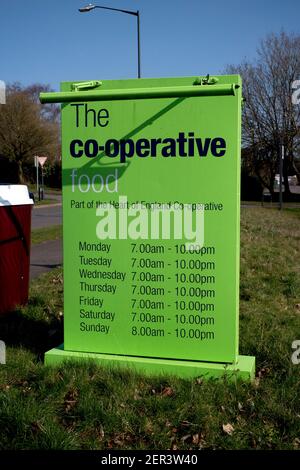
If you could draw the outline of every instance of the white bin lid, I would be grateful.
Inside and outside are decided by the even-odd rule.
[[[29,196],[28,189],[26,185],[0,185],[0,205],[1,206],[29,205],[33,204],[33,200]]]

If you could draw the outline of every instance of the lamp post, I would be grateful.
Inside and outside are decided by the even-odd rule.
[[[79,12],[84,13],[84,12],[88,12],[97,8],[102,9],[116,11],[131,15],[136,16],[137,20],[137,38],[138,60],[138,78],[141,78],[141,68],[140,64],[141,60],[140,47],[140,18],[139,11],[125,10],[121,9],[102,6],[90,4],[86,6],[85,7],[79,8]]]

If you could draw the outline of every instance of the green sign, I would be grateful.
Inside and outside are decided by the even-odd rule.
[[[240,76],[221,76],[212,78],[175,78],[73,83],[62,83],[62,93],[41,95],[42,101],[62,101],[63,222],[64,248],[64,349],[51,351],[45,356],[50,363],[66,357],[92,355],[101,361],[158,366],[176,372],[176,364],[195,375],[195,367],[216,374],[229,369],[252,377],[255,359],[238,355],[239,240],[241,92]]]

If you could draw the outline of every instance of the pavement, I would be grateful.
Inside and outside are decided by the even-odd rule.
[[[30,279],[33,279],[44,273],[49,271],[54,268],[62,265],[62,240],[53,240],[40,243],[32,246],[31,249],[30,275]],[[58,225],[62,223],[62,214],[61,195],[54,195],[51,194],[51,198],[55,199],[54,203],[49,205],[35,206],[32,213],[32,229],[48,227],[54,225]],[[284,203],[283,208],[292,207],[299,207],[299,204],[292,204]],[[241,204],[242,207],[261,207],[257,205],[251,204]],[[277,207],[274,202],[272,206],[270,203],[265,205],[265,207]]]

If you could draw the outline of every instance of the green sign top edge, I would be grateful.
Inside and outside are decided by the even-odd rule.
[[[98,80],[86,82],[82,81],[76,82],[62,82],[61,87],[61,92],[40,93],[40,99],[41,103],[59,103],[85,101],[103,101],[137,99],[146,99],[201,96],[215,96],[228,95],[235,96],[238,89],[241,89],[241,77],[238,75],[225,75],[216,77],[192,77],[170,78],[148,79],[113,80],[101,81]],[[239,98],[242,93],[238,93]]]

